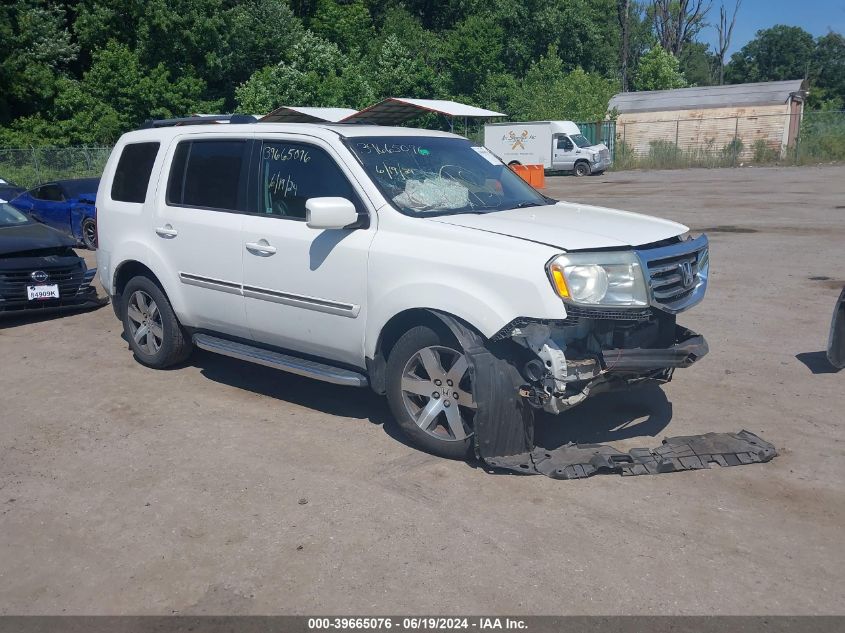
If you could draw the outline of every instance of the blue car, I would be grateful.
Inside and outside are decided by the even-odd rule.
[[[45,183],[22,193],[10,201],[11,205],[42,223],[71,236],[80,244],[91,250],[95,250],[97,245],[96,217],[95,200],[100,178],[62,180]]]

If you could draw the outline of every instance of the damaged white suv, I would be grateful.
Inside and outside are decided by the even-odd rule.
[[[158,369],[186,360],[194,347],[341,385],[368,387],[387,397],[398,424],[417,446],[441,456],[513,454],[532,446],[532,410],[559,413],[602,391],[648,381],[667,382],[676,368],[689,366],[708,351],[703,337],[676,325],[676,315],[702,301],[708,281],[708,238],[691,238],[681,224],[628,212],[554,201],[531,188],[486,149],[454,134],[404,128],[332,124],[232,123],[222,125],[158,124],[123,135],[111,154],[97,193],[100,274],[137,361]]]

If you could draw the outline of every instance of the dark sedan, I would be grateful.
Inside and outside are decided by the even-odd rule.
[[[71,236],[81,245],[92,250],[96,249],[96,217],[95,200],[100,178],[62,180],[45,183],[22,193],[10,202],[15,208],[28,214],[37,220],[53,228]]]
[[[0,314],[25,311],[75,307],[80,308],[102,305],[105,301],[98,298],[96,289],[91,285],[97,269],[88,269],[84,259],[74,252],[75,240],[68,236],[32,219],[7,203],[0,203]]]
[[[20,187],[9,181],[0,178],[0,203],[12,200],[20,194],[24,192],[24,188]]]

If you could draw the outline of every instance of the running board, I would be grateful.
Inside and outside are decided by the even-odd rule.
[[[368,383],[367,377],[358,372],[288,355],[241,343],[201,333],[193,335],[193,341],[196,346],[204,350],[299,375],[339,385],[359,387],[366,387]]]

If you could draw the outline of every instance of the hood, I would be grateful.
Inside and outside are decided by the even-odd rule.
[[[48,249],[60,247],[73,247],[77,244],[73,239],[58,231],[37,222],[31,222],[21,225],[0,227],[0,256],[43,249]]]
[[[494,212],[483,214],[461,214],[428,218],[432,221],[475,229],[540,243],[568,250],[586,250],[604,248],[641,246],[678,236],[686,232],[689,228],[678,223],[649,216],[613,209],[570,203],[558,203],[551,205]]]

